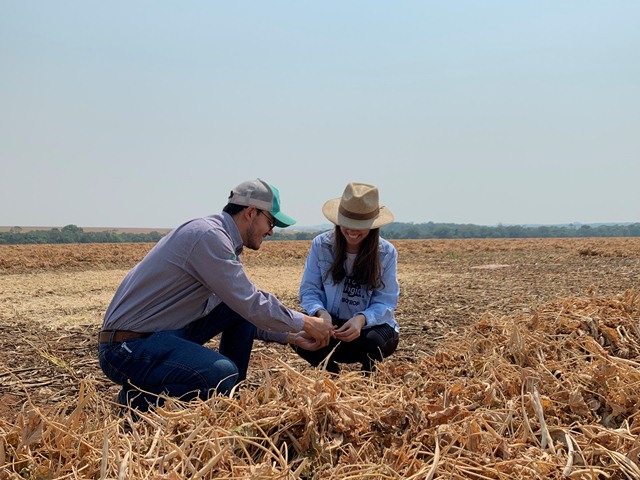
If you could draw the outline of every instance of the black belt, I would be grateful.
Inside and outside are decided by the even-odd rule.
[[[115,343],[122,342],[129,339],[141,338],[145,338],[151,335],[151,333],[145,332],[137,332],[121,330],[122,331],[103,331],[99,332],[98,339],[99,343],[106,343],[113,342]]]

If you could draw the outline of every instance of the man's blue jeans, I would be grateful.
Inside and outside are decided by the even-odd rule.
[[[142,411],[148,410],[149,406],[162,404],[160,394],[187,400],[197,397],[205,399],[214,394],[228,394],[238,382],[245,379],[256,329],[254,325],[247,321],[224,304],[220,304],[207,315],[178,330],[156,332],[145,338],[139,338],[113,343],[103,343],[99,345],[99,363],[106,376],[123,387],[119,395],[119,403],[129,405]],[[221,334],[219,351],[202,346],[217,334]]]

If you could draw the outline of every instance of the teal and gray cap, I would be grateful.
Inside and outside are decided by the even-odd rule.
[[[244,182],[233,188],[229,197],[228,203],[244,206],[254,206],[259,209],[267,211],[274,217],[276,226],[282,228],[290,226],[296,223],[294,219],[281,212],[280,207],[280,201],[278,189],[259,179]]]

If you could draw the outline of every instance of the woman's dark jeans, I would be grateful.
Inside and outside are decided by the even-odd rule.
[[[145,411],[151,406],[162,404],[162,395],[188,400],[197,397],[205,399],[214,394],[228,394],[235,385],[246,377],[256,327],[247,321],[224,304],[220,304],[209,314],[178,330],[156,332],[145,338],[130,339],[122,342],[99,344],[99,363],[106,376],[123,387],[118,397],[121,404]],[[217,334],[221,334],[219,351],[202,346]]]
[[[348,343],[331,337],[329,345],[318,350],[310,351],[294,346],[294,350],[304,359],[314,366],[318,366],[326,360],[326,370],[333,373],[338,373],[340,369],[338,363],[362,363],[362,370],[369,372],[374,368],[376,362],[380,361],[394,353],[399,341],[399,335],[394,328],[387,324],[382,324],[362,329],[359,337]],[[332,323],[337,327],[342,326],[346,321],[332,316]],[[335,347],[335,351],[327,358]]]

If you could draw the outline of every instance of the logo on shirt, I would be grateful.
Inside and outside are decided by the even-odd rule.
[[[361,296],[361,285],[355,281],[353,277],[346,277],[345,279],[343,293],[344,294],[349,297]]]
[[[346,277],[344,281],[344,285],[342,298],[342,302],[351,305],[359,305],[361,296],[361,285],[354,280],[353,277]],[[356,299],[352,298],[354,297],[359,297]]]

